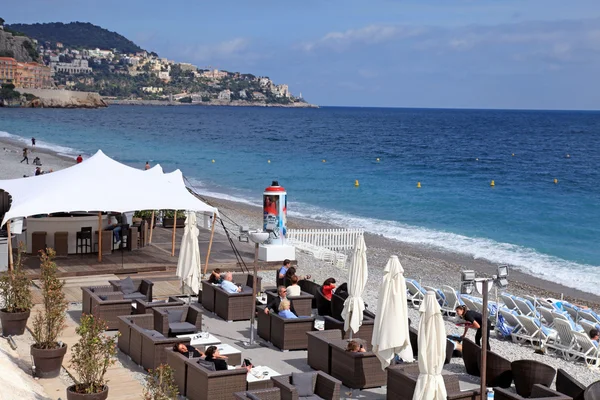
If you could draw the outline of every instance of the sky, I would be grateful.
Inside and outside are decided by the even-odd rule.
[[[287,83],[294,94],[300,94],[311,103],[334,106],[547,109],[600,109],[600,2],[596,0],[309,0],[298,1],[280,0],[161,1],[153,0],[22,0],[3,4],[0,13],[7,23],[61,22],[81,21],[89,22],[120,33],[144,48],[175,61],[269,77],[277,83]]]

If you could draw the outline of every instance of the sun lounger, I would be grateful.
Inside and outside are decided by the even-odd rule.
[[[436,299],[441,308],[442,307],[443,307],[446,302],[446,299],[444,293],[439,289],[434,288],[430,286],[423,286],[423,288],[426,292],[431,291],[436,295]]]
[[[549,342],[554,342],[557,337],[557,332],[554,330],[543,326],[539,320],[527,316],[519,315],[515,317],[521,324],[524,330],[521,334],[524,338],[533,343],[540,343],[541,345],[545,345]]]
[[[554,320],[559,319],[561,319],[569,322],[573,330],[580,332],[582,332],[583,328],[572,319],[571,315],[565,312],[559,313],[561,312],[552,312],[552,316],[554,317]]]
[[[518,308],[518,309],[522,315],[527,316],[531,316],[537,318],[539,318],[539,314],[536,310],[534,306],[530,301],[523,298],[515,297],[513,299]]]
[[[579,312],[579,318],[587,320],[596,323],[600,323],[600,316],[590,309],[580,309]]]
[[[504,321],[508,324],[509,328],[513,328],[510,333],[513,342],[520,343],[524,343],[526,339],[522,335],[524,330],[520,322],[517,318],[517,311],[512,310],[499,309],[499,315],[503,317]]]
[[[562,305],[564,310],[568,313],[575,322],[578,322],[579,318],[579,313],[580,309],[579,307],[566,302],[562,302],[564,303]]]
[[[552,328],[554,324],[554,318],[552,314],[553,310],[548,308],[543,307],[539,307],[541,308],[538,308],[538,311],[541,315],[541,317],[545,323],[546,327]]]
[[[582,328],[589,337],[590,330],[595,329],[600,331],[600,324],[590,321],[583,319],[579,321]]]
[[[573,332],[576,341],[579,348],[577,354],[584,359],[588,366],[593,366],[597,368],[600,366],[600,350],[597,345],[597,343],[594,343],[585,333],[577,332]]]
[[[518,309],[518,308],[513,299],[513,296],[507,293],[501,293],[499,297],[503,302],[508,309],[514,310]]]
[[[469,309],[474,310],[480,312],[481,309],[482,311],[482,306],[478,304],[475,302],[473,297],[468,295],[463,295],[462,294],[461,299],[467,307]]]
[[[449,315],[455,316],[456,314],[455,310],[457,306],[464,304],[460,298],[458,291],[451,287],[446,285],[442,287],[442,291],[445,297],[445,303],[442,307],[442,311]]]
[[[406,279],[407,293],[407,300],[411,302],[414,307],[418,307],[424,299],[426,292],[416,280],[412,279]]]
[[[577,343],[573,334],[573,330],[569,322],[565,320],[561,319],[555,319],[554,329],[557,333],[557,340],[547,346],[559,352],[565,360],[573,360],[578,357],[576,350]]]

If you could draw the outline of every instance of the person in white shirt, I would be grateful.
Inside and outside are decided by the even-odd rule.
[[[118,224],[118,221],[114,215],[109,215],[108,218],[108,225],[107,230],[112,230],[116,244],[114,245],[118,248],[121,242],[120,237],[120,235],[121,228]]]
[[[226,273],[222,282],[221,283],[221,288],[227,292],[230,293],[238,293],[242,291],[242,288],[235,285],[232,281],[232,274],[233,273],[230,272]]]
[[[287,296],[300,296],[301,292],[301,289],[299,285],[298,286],[299,277],[295,275],[293,275],[290,280],[291,281],[291,285],[287,287]]]

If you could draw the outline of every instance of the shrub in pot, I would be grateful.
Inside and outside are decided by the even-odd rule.
[[[3,336],[16,335],[23,335],[32,306],[32,297],[30,289],[31,280],[26,276],[23,266],[23,260],[22,255],[24,251],[23,247],[19,245],[19,248],[13,270],[2,274],[0,277],[0,297],[3,307],[0,311],[0,319],[2,326],[2,332]]]
[[[53,260],[55,253],[53,249],[47,249],[40,252],[41,268],[41,289],[43,300],[42,309],[34,316],[33,325],[33,336],[34,342],[31,346],[31,352],[34,362],[36,376],[43,378],[49,378],[59,376],[63,360],[67,350],[66,344],[58,341],[58,337],[64,328],[68,304],[63,290],[64,282],[57,278],[57,267]]]
[[[117,351],[116,343],[119,336],[109,337],[104,334],[107,325],[101,320],[91,315],[84,314],[81,318],[80,326],[75,330],[80,337],[78,342],[71,348],[72,356],[70,364],[76,375],[75,384],[67,388],[67,400],[105,400],[108,396],[108,389],[104,376],[109,366],[114,364]]]
[[[178,396],[178,388],[175,381],[173,368],[166,364],[162,364],[153,370],[150,370],[150,374],[146,376],[146,381],[144,391],[144,400],[176,400]]]

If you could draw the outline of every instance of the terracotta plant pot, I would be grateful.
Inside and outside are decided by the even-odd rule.
[[[27,322],[30,315],[30,311],[10,313],[0,310],[0,319],[2,326],[2,335],[6,337],[10,335],[21,335],[24,333]]]
[[[35,367],[35,376],[41,378],[53,378],[59,376],[61,369],[63,360],[67,350],[67,345],[63,344],[62,348],[50,349],[41,349],[35,348],[33,344],[30,348],[31,353]]]
[[[105,385],[104,390],[99,393],[87,394],[83,394],[77,393],[73,391],[76,385],[73,385],[68,387],[66,391],[67,395],[67,400],[106,400],[108,397],[108,386]]]

